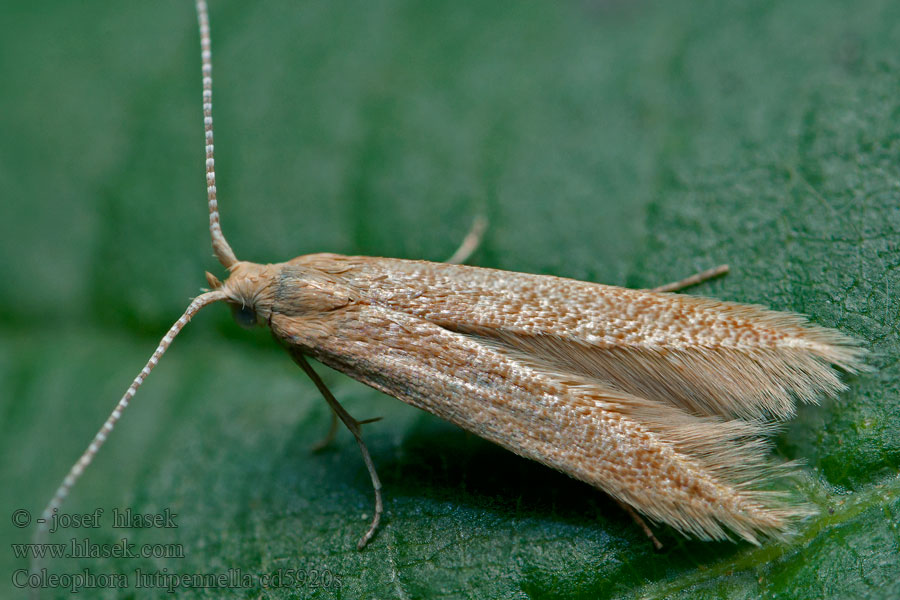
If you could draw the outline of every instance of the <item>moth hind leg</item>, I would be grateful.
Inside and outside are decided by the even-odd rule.
[[[462,264],[466,262],[478,248],[481,243],[488,224],[486,217],[480,215],[475,218],[471,227],[460,245],[450,258],[444,261],[446,264]]]
[[[723,264],[697,273],[687,278],[650,289],[654,292],[675,292],[704,282],[729,273],[729,265]]]
[[[358,421],[349,414],[336,399],[319,376],[313,369],[301,352],[290,350],[290,354],[293,359],[312,380],[331,408],[333,412],[344,424],[353,435],[359,446],[373,485],[375,497],[375,511],[373,519],[369,527],[357,544],[357,549],[362,550],[374,536],[380,522],[383,511],[382,486],[369,452],[361,436],[361,425],[373,420]]]
[[[642,530],[652,543],[656,551],[662,551],[663,545],[656,537],[644,519],[630,506],[622,501],[616,500],[618,504],[623,510],[629,514],[632,519]]]

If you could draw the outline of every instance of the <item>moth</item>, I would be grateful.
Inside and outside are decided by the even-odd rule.
[[[810,402],[845,389],[833,365],[852,374],[864,370],[864,349],[848,335],[809,323],[805,317],[759,307],[669,293],[723,269],[655,290],[635,290],[550,276],[508,272],[459,264],[477,243],[480,231],[474,231],[449,263],[315,253],[272,265],[239,261],[222,232],[218,210],[213,138],[211,56],[207,5],[196,1],[201,38],[207,191],[213,252],[229,274],[223,281],[207,272],[209,290],[194,299],[166,335],[52,498],[43,515],[47,522],[100,449],[143,381],[190,318],[209,303],[226,302],[241,325],[267,327],[317,387],[334,413],[329,440],[339,419],[356,438],[374,487],[375,515],[358,545],[362,549],[375,535],[383,510],[380,480],[360,432],[362,423],[348,414],[308,363],[309,357],[402,401],[433,414],[498,445],[592,485],[616,499],[649,531],[636,513],[702,540],[717,540],[736,536],[757,545],[764,537],[782,537],[811,509],[772,489],[768,482],[796,472],[797,465],[772,459],[768,439],[779,422],[793,415],[797,401]]]

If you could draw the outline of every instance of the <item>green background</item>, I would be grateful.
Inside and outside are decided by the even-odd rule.
[[[807,462],[800,488],[821,510],[790,543],[763,546],[689,541],[661,527],[665,550],[656,554],[628,517],[605,495],[322,368],[334,393],[357,418],[383,417],[364,431],[385,486],[386,518],[370,548],[354,550],[372,510],[370,486],[356,446],[346,432],[324,453],[308,451],[328,428],[328,410],[316,391],[264,331],[243,332],[220,305],[207,308],[174,344],[64,508],[71,513],[106,507],[106,527],[65,531],[55,539],[181,543],[187,556],[179,559],[84,559],[53,562],[51,571],[208,573],[316,569],[340,576],[342,588],[236,589],[237,598],[759,598],[900,598],[900,433],[898,315],[900,311],[900,3],[884,2],[624,2],[462,1],[215,2],[211,5],[220,199],[224,229],[240,259],[266,262],[319,250],[439,260],[451,253],[478,212],[492,224],[473,264],[641,287],[657,285],[727,261],[733,273],[694,292],[796,311],[862,339],[876,372],[846,378],[851,388],[838,398],[802,408],[776,441],[778,455]],[[5,2],[0,3],[0,426],[2,539],[27,543],[31,534],[10,524],[13,508],[39,511],[172,321],[204,284],[203,270],[224,274],[211,257],[205,215],[198,40],[191,2]],[[178,513],[175,530],[116,530],[109,527],[112,507]],[[0,596],[17,597],[9,575],[26,564],[3,545]],[[81,597],[163,598],[161,590],[85,591]],[[218,598],[222,590],[194,591],[184,597]]]

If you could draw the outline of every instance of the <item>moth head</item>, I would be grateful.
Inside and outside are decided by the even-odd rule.
[[[242,305],[231,303],[230,306],[233,318],[238,325],[245,329],[251,329],[263,324],[259,322],[259,318],[256,310],[252,306]]]
[[[220,288],[230,306],[234,319],[241,327],[250,328],[266,324],[272,313],[272,308],[275,292],[275,284],[278,272],[278,265],[267,265],[238,261],[231,268],[231,274],[225,282],[220,284]]]

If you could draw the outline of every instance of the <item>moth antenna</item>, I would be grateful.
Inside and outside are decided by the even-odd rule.
[[[203,107],[205,138],[206,174],[210,232],[213,249],[218,260],[225,268],[229,268],[238,261],[233,251],[227,241],[221,229],[218,209],[215,170],[212,107],[212,69],[210,31],[207,4],[205,0],[197,0],[196,5],[199,27],[201,46],[203,101]]]
[[[36,543],[40,543],[47,532],[52,515],[58,510],[75,484],[103,445],[138,389],[181,330],[199,310],[211,303],[225,299],[225,294],[220,289],[197,296],[190,304],[184,313],[170,328],[161,341],[145,366],[135,378],[88,447],[73,465],[41,515],[34,537]]]

